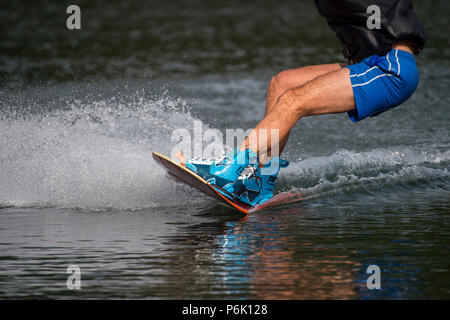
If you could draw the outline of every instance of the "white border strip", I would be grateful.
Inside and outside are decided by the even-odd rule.
[[[394,76],[391,74],[382,74],[380,75],[379,75],[366,82],[365,83],[352,85],[352,87],[362,86],[366,85],[375,80],[378,78],[385,76]]]
[[[398,49],[396,49],[396,53],[395,56],[397,60],[398,68],[397,76],[398,75],[400,75],[400,64],[398,58]]]
[[[391,52],[389,52],[386,57],[389,64],[388,72],[390,72],[391,67],[391,63],[389,59],[389,53]]]
[[[367,73],[372,70],[376,68],[380,68],[377,66],[375,66],[367,70],[363,73],[359,74],[350,75],[350,77],[357,77],[365,75]]]

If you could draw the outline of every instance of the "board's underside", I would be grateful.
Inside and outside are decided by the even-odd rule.
[[[204,179],[188,169],[176,163],[170,159],[154,151],[153,156],[156,162],[161,165],[167,170],[167,172],[189,185],[215,198],[224,204],[240,211],[247,214],[252,207],[244,203],[231,200],[224,196],[219,193],[216,189],[220,190],[220,187],[209,184]],[[223,192],[227,192],[225,191],[222,189]]]
[[[236,199],[231,199],[221,194],[221,193],[226,193],[226,191],[217,186],[209,184],[203,178],[181,165],[176,163],[169,158],[156,152],[153,152],[153,157],[157,163],[163,167],[168,173],[187,184],[208,195],[216,199],[223,204],[224,204],[246,214],[251,212],[289,203],[297,202],[303,200],[299,191],[286,192],[279,194],[262,204],[254,206],[250,206]]]

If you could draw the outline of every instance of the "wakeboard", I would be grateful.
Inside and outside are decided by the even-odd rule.
[[[157,164],[158,164],[171,175],[181,182],[200,191],[217,200],[222,204],[232,208],[238,211],[246,214],[257,211],[285,204],[297,202],[304,200],[300,192],[296,190],[295,191],[285,192],[279,194],[261,204],[253,206],[241,201],[236,197],[219,186],[209,183],[203,178],[184,166],[175,162],[169,158],[157,152],[153,152],[153,157]]]

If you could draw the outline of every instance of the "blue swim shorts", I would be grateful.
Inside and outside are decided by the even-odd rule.
[[[411,53],[402,50],[392,49],[389,53],[383,56],[375,55],[369,57],[359,63],[347,66],[350,71],[350,78],[355,99],[356,109],[348,112],[349,118],[354,122],[359,121],[369,116],[376,116],[383,112],[401,104],[411,96],[417,87],[419,80],[419,76],[414,57]]]

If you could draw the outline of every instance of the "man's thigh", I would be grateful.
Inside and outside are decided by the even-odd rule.
[[[307,66],[303,67],[285,70],[276,75],[273,79],[276,85],[272,89],[268,96],[267,107],[266,114],[270,112],[272,108],[276,103],[279,97],[285,92],[290,89],[298,87],[303,85],[319,76],[344,68],[345,64],[335,63],[333,64],[328,64]]]
[[[296,87],[300,86],[313,79],[319,76],[333,71],[338,70],[345,66],[344,64],[336,63],[331,64],[313,65],[299,68],[289,69],[281,72],[276,76],[279,78],[280,84],[285,90]]]
[[[337,113],[348,112],[355,109],[355,102],[354,95],[350,78],[350,71],[347,67],[321,75],[308,82],[302,86],[288,90],[288,96],[294,101],[298,111],[301,116],[306,116]]]

